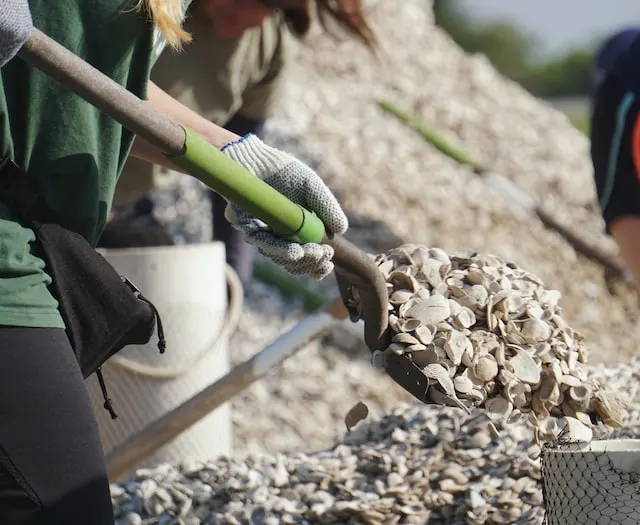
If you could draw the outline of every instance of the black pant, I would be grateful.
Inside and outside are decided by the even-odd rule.
[[[114,525],[114,519],[104,458],[93,410],[82,375],[64,330],[59,329],[0,327],[0,525]]]

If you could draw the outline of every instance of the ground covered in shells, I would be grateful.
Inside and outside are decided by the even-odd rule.
[[[134,478],[119,486],[111,487],[119,524],[277,524],[343,523],[348,524],[496,524],[500,523],[541,524],[543,517],[539,456],[541,448],[533,443],[532,430],[522,423],[507,425],[498,439],[489,432],[486,419],[480,411],[467,415],[457,408],[401,403],[380,418],[360,424],[350,433],[345,432],[329,447],[315,452],[268,455],[250,454],[243,458],[225,458],[204,463],[186,462],[181,465],[162,465],[150,470],[139,470]],[[634,398],[635,406],[640,406],[640,398],[628,389],[639,378],[640,359],[628,365],[600,367],[593,371]],[[613,432],[596,427],[596,437],[640,437],[640,412],[636,409],[629,414],[628,426]]]
[[[140,470],[126,482],[111,488],[119,525],[162,524],[270,524],[299,523],[406,524],[543,523],[539,452],[531,426],[519,419],[502,427],[498,438],[491,433],[484,410],[475,409],[469,414],[458,408],[412,403],[388,378],[373,368],[359,340],[344,328],[308,346],[234,400],[235,456],[202,463],[186,461],[183,465],[161,465],[151,470]],[[286,314],[304,315],[298,307],[265,285],[256,284],[247,289],[247,311],[231,346],[239,352],[233,358],[237,363],[261,348],[265,336],[276,337],[296,321]],[[612,430],[600,424],[594,428],[595,437],[640,437],[640,358],[627,364],[589,364],[588,373],[631,401],[631,410],[624,415],[623,428]],[[348,433],[344,423],[344,415],[360,399],[372,409],[368,418]]]

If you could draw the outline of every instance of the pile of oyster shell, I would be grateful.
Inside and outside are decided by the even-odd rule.
[[[392,343],[385,351],[374,354],[374,366],[383,366],[385,355],[390,352],[408,356],[429,378],[428,400],[435,404],[457,406],[468,412],[473,407],[483,408],[496,429],[525,418],[532,425],[536,442],[555,440],[561,433],[571,439],[591,441],[593,425],[601,422],[612,427],[620,427],[625,414],[625,400],[600,381],[591,378],[582,364],[587,362],[587,351],[582,335],[564,322],[560,305],[560,291],[546,289],[539,278],[512,262],[507,262],[494,255],[483,256],[473,252],[447,253],[440,249],[414,244],[405,244],[376,257],[375,261],[386,279],[389,292],[389,323],[393,334]]]

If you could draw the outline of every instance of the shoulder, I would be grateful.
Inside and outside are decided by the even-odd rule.
[[[640,46],[637,45],[640,40],[640,28],[632,27],[615,33],[606,38],[599,47],[595,59],[595,66],[597,70],[604,71],[610,71],[620,56],[629,52],[640,53]]]

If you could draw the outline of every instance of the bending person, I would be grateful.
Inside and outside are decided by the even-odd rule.
[[[225,0],[195,0],[190,6],[185,24],[193,39],[181,53],[164,52],[153,67],[150,79],[174,98],[213,122],[239,135],[252,133],[262,138],[263,127],[280,95],[288,61],[289,34],[302,39],[310,29],[311,9],[314,5],[324,20],[336,22],[370,48],[373,44],[373,37],[358,2],[315,0],[311,2],[296,0],[269,2],[284,8],[269,9],[259,0],[232,2]],[[105,236],[117,228],[124,237],[131,238],[131,233],[141,228],[135,227],[124,229],[123,224],[140,224],[145,214],[148,236],[157,231],[149,193],[156,188],[158,180],[162,177],[163,169],[131,157],[126,163],[116,189],[114,204],[125,210],[133,207],[134,212],[107,226]],[[225,217],[226,202],[219,194],[210,191],[213,239],[225,243],[227,261],[245,284],[251,279],[254,247],[246,242],[242,233],[232,226]]]

